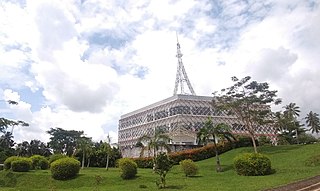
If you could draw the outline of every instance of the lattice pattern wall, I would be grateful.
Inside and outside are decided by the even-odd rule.
[[[232,128],[233,133],[238,134],[248,134],[243,127],[237,119],[237,118],[228,116],[223,113],[217,111],[212,108],[210,103],[213,97],[211,97],[188,95],[176,95],[169,98],[138,110],[122,116],[119,122],[118,142],[124,156],[129,155],[137,155],[137,153],[127,152],[125,151],[132,150],[140,137],[146,134],[149,135],[153,135],[156,128],[162,128],[168,133],[172,140],[172,144],[182,144],[189,145],[196,144],[196,132],[202,127],[210,115],[214,124],[221,123],[229,124]],[[275,136],[275,129],[270,127],[259,127],[257,135]],[[186,140],[182,140],[184,136]]]

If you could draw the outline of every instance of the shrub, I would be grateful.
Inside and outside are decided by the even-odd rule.
[[[118,160],[118,167],[120,168],[121,174],[121,178],[126,179],[131,179],[135,177],[137,173],[137,164],[131,159],[127,158],[123,158]]]
[[[237,174],[247,176],[258,176],[271,174],[271,163],[270,159],[266,156],[262,154],[256,153],[246,153],[238,156],[234,159],[234,166],[237,173]]]
[[[166,176],[169,171],[173,165],[172,161],[170,159],[166,154],[167,153],[159,153],[155,159],[155,172],[160,175],[160,181],[157,181],[156,183],[159,189],[160,188],[165,188],[166,186]]]
[[[49,160],[49,164],[50,164],[59,159],[63,158],[67,158],[67,156],[62,154],[54,154],[50,156]]]
[[[47,159],[43,156],[39,155],[34,155],[29,158],[32,160],[32,167],[35,169],[40,169],[44,170],[49,168],[49,163]]]
[[[73,158],[68,157],[64,157],[64,158],[59,159],[51,163],[51,167],[50,168],[52,175],[53,178],[59,180],[65,180],[73,178],[79,173],[80,167],[80,162],[77,160]]]
[[[135,158],[133,159],[136,163],[139,168],[152,168],[153,166],[153,158],[149,157],[144,158],[140,157],[141,158]]]
[[[308,166],[319,166],[320,164],[320,155],[314,155],[316,156],[312,156],[308,158],[305,162],[305,165]]]
[[[11,163],[14,161],[19,159],[19,157],[15,156],[10,156],[12,157],[8,157],[4,162],[4,169],[8,170],[11,169]]]
[[[32,165],[32,160],[28,158],[20,157],[19,158],[11,162],[11,167],[12,171],[17,172],[27,172],[31,169]]]
[[[186,159],[182,161],[181,160],[179,164],[181,165],[181,168],[186,176],[193,176],[197,174],[198,172],[198,168],[196,164],[191,160],[190,159]]]

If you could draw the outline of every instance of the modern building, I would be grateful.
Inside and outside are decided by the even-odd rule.
[[[203,127],[206,120],[211,117],[214,124],[225,123],[232,127],[232,132],[236,134],[247,134],[240,122],[235,117],[229,116],[214,109],[211,105],[213,97],[203,96],[197,96],[194,91],[188,78],[181,59],[182,55],[180,49],[180,45],[178,41],[177,46],[177,53],[178,63],[176,81],[173,96],[163,100],[126,114],[122,115],[119,121],[118,134],[118,143],[123,156],[126,157],[138,157],[140,154],[140,148],[136,147],[135,146],[141,136],[146,135],[153,135],[157,128],[161,128],[170,136],[171,140],[170,144],[176,149],[185,148],[196,144],[196,134],[199,129]],[[275,136],[275,130],[270,127],[260,127],[258,134],[270,136]],[[185,93],[185,86],[186,84],[189,90],[189,94]],[[177,94],[178,89],[181,89],[181,94]]]

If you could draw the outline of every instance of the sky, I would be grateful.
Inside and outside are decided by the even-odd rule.
[[[197,95],[211,96],[213,92],[231,86],[231,76],[243,77],[248,76],[260,82],[268,82],[272,90],[278,90],[278,95],[283,101],[284,106],[294,101],[301,109],[301,120],[309,110],[320,114],[320,82],[318,78],[320,71],[320,0],[203,0],[199,1],[189,0],[137,0],[133,1],[111,0],[0,0],[0,116],[25,121],[31,125],[27,127],[15,127],[13,131],[14,138],[17,143],[26,140],[38,139],[45,142],[49,141],[49,136],[46,132],[51,128],[58,127],[68,130],[81,130],[95,141],[104,140],[110,135],[113,142],[117,142],[117,133],[119,117],[124,114],[169,97],[173,95],[177,64],[176,51],[176,34],[177,32],[183,55],[182,59],[190,81]],[[19,105],[8,105],[5,100],[17,101]]]

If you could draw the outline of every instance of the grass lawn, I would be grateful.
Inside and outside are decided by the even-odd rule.
[[[263,147],[259,148],[260,152],[268,155],[272,162],[272,166],[276,173],[268,176],[251,177],[239,176],[233,169],[233,158],[240,153],[247,152],[251,152],[253,148],[241,148],[233,150],[221,155],[221,161],[225,172],[219,173],[215,173],[215,158],[204,160],[196,163],[199,167],[199,174],[195,177],[185,177],[178,166],[174,166],[167,176],[167,182],[168,190],[199,190],[204,191],[208,190],[231,191],[237,190],[238,191],[262,190],[274,187],[317,175],[320,175],[320,167],[307,167],[303,164],[308,157],[319,154],[320,148],[320,144],[312,145],[299,145],[268,147]],[[99,190],[101,191],[110,190],[114,191],[119,190],[131,191],[142,190],[158,190],[155,183],[158,175],[153,173],[151,169],[138,169],[138,177],[132,180],[122,180],[119,176],[119,170],[114,168],[109,169],[109,171],[99,168],[88,168],[80,171],[79,177],[66,181],[59,181],[51,179],[50,171],[31,171],[27,173],[16,173],[5,171],[0,171],[0,190],[30,191],[34,190],[77,190],[84,191]],[[97,176],[101,176],[101,183],[98,185],[96,184]]]

